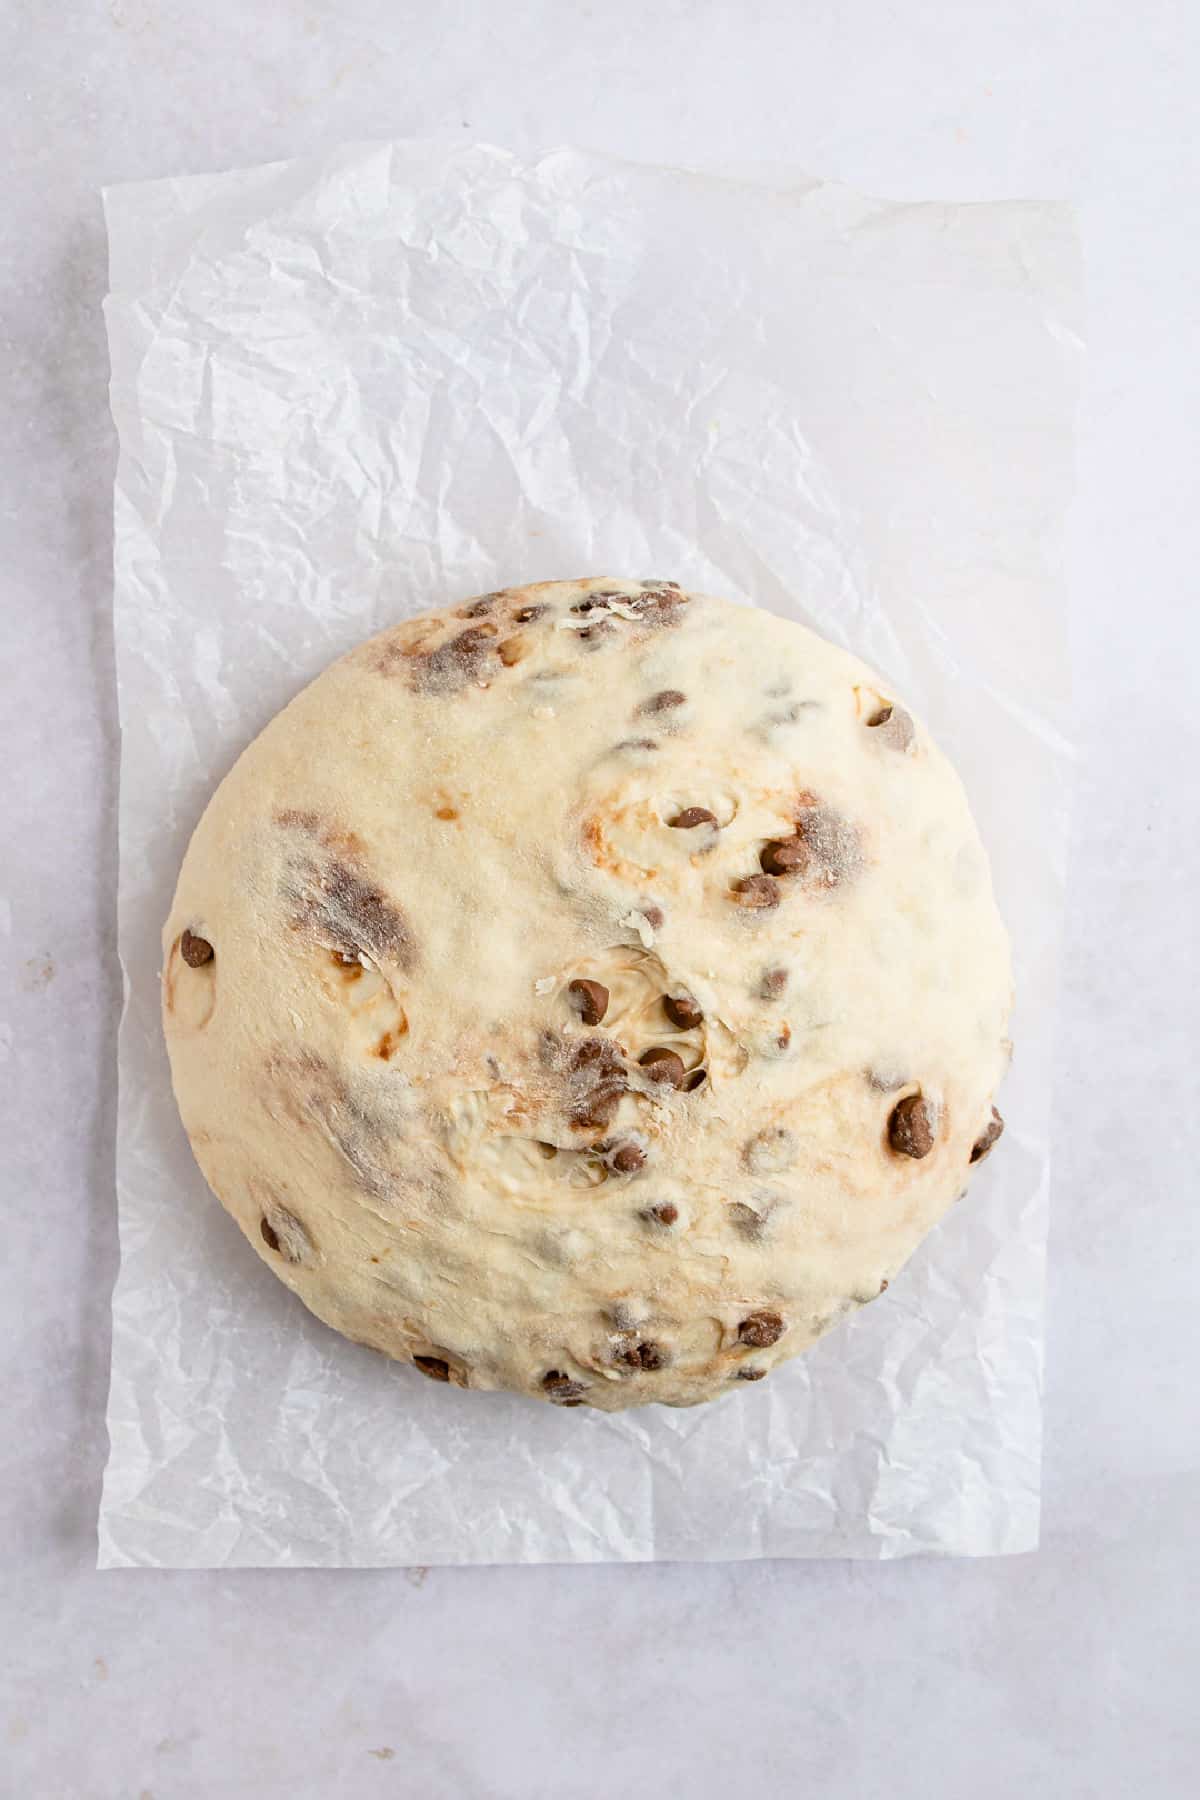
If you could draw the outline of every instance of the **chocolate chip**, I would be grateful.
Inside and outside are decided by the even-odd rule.
[[[180,953],[186,964],[193,968],[198,968],[213,960],[214,954],[213,945],[206,939],[193,933],[188,929],[184,929],[180,941]]]
[[[867,720],[868,727],[879,731],[879,738],[891,748],[902,751],[907,750],[915,739],[915,728],[912,718],[903,708],[890,704],[883,707]]]
[[[550,1370],[542,1377],[541,1387],[551,1398],[559,1403],[578,1404],[578,1397],[586,1391],[585,1385],[562,1371]]]
[[[894,1152],[916,1159],[922,1159],[931,1152],[935,1142],[932,1112],[927,1102],[920,1095],[910,1095],[899,1102],[892,1112],[888,1124],[888,1141]]]
[[[1004,1121],[994,1106],[991,1111],[991,1118],[985,1130],[973,1146],[970,1155],[970,1163],[975,1163],[987,1156],[1004,1131]]]
[[[627,1086],[626,1076],[618,1047],[606,1038],[597,1037],[583,1040],[572,1047],[567,1064],[568,1091],[570,1100],[570,1122],[575,1129],[599,1129],[610,1124]]]
[[[703,1014],[697,1002],[687,993],[674,996],[664,996],[663,1003],[664,1010],[668,1018],[678,1029],[686,1031],[697,1027],[703,1022]]]
[[[646,1161],[646,1153],[637,1145],[631,1142],[620,1145],[613,1150],[608,1158],[612,1168],[622,1174],[632,1174],[642,1169]]]
[[[442,1382],[450,1382],[450,1369],[448,1363],[442,1359],[418,1355],[413,1357],[413,1362],[415,1366],[421,1373],[434,1380]]]
[[[640,908],[641,913],[652,929],[657,930],[661,928],[664,922],[664,915],[662,909],[655,903],[643,904]]]
[[[767,1370],[744,1367],[736,1371],[736,1379],[746,1381],[757,1381],[763,1379],[767,1373]]]
[[[684,809],[669,821],[670,828],[689,830],[704,825],[717,825],[716,815],[706,808],[693,806]]]
[[[672,1202],[662,1202],[645,1210],[641,1215],[645,1220],[667,1227],[674,1225],[678,1219],[678,1209]]]
[[[667,1361],[666,1353],[661,1346],[651,1341],[628,1343],[618,1348],[615,1353],[615,1360],[628,1367],[654,1371],[663,1368]]]
[[[264,1213],[260,1219],[260,1233],[265,1245],[293,1265],[305,1265],[313,1261],[314,1245],[307,1229],[298,1217],[276,1200],[271,1205],[269,1215]]]
[[[651,1081],[677,1088],[682,1085],[686,1075],[685,1065],[677,1053],[665,1048],[658,1047],[647,1050],[638,1060]]]
[[[606,608],[607,599],[611,596],[605,594],[597,594],[585,598],[572,606],[571,610],[573,614],[586,615],[599,608]]]
[[[591,1026],[599,1024],[605,1016],[609,1002],[609,990],[602,984],[593,980],[580,978],[571,981],[567,987],[571,1003],[579,1014],[584,1025]]]
[[[752,1348],[765,1348],[775,1344],[785,1331],[784,1319],[775,1311],[758,1311],[749,1315],[740,1322],[737,1335],[740,1342]]]
[[[549,609],[544,605],[531,605],[520,608],[514,615],[515,622],[524,624],[535,621],[545,615]]]
[[[702,1068],[696,1068],[688,1073],[683,1085],[685,1092],[693,1092],[703,1086],[707,1079],[707,1071]]]
[[[760,979],[758,994],[763,1000],[773,1000],[780,997],[788,986],[789,975],[787,969],[780,967],[773,967],[764,971]]]
[[[499,596],[495,594],[489,594],[481,597],[460,610],[457,616],[466,619],[474,619],[484,617],[493,610]]]
[[[796,836],[791,838],[769,842],[760,853],[760,865],[767,874],[775,876],[789,876],[803,873],[810,860],[809,851],[800,837]]]
[[[747,909],[762,910],[772,908],[779,904],[780,894],[777,882],[766,873],[745,877],[733,883],[732,892],[737,904]]]
[[[670,710],[686,703],[686,695],[680,690],[667,689],[657,692],[642,703],[638,710],[644,713],[657,713]]]

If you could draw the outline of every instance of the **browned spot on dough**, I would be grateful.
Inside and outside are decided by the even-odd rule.
[[[450,805],[443,805],[437,809],[435,815],[439,820],[446,821],[453,821],[458,819],[460,815],[457,809]]]
[[[275,823],[285,829],[301,832],[316,839],[323,850],[333,853],[350,862],[357,862],[364,856],[366,846],[361,836],[350,828],[310,810],[286,809],[275,813]]]
[[[380,1060],[389,1061],[399,1048],[401,1040],[407,1033],[409,1028],[407,1018],[402,1016],[397,1025],[383,1033],[374,1048],[374,1055]]]
[[[350,956],[337,949],[330,952],[330,959],[345,984],[352,984],[361,979],[364,973],[363,965],[357,957]]]
[[[275,812],[275,823],[286,829],[301,830],[316,836],[322,829],[322,819],[318,813],[304,809],[290,808]]]

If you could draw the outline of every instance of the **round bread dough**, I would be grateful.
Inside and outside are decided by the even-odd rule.
[[[883,1290],[1000,1134],[991,1099],[1006,1067],[1011,961],[984,854],[959,781],[924,729],[865,665],[792,622],[657,582],[597,579],[515,588],[390,628],[335,664],[274,719],[219,787],[189,845],[164,937],[163,1009],[177,1100],[201,1170],[258,1253],[316,1315],[345,1335],[461,1387],[515,1390],[563,1406],[691,1405],[763,1376]]]

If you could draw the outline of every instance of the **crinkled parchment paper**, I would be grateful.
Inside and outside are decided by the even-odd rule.
[[[559,150],[529,164],[497,149],[397,142],[231,174],[110,189],[112,402],[121,440],[116,492],[116,632],[122,723],[120,938],[129,995],[120,1041],[119,1191],[121,1248],[100,1546],[101,1565],[355,1564],[1014,1552],[1037,1541],[1050,1045],[1064,864],[1066,793],[1064,610],[1057,569],[1059,524],[1069,490],[1079,294],[1070,215],[1046,205],[889,205],[806,179],[745,182]],[[328,1332],[251,1255],[195,1170],[170,1091],[158,1017],[159,932],[188,835],[213,787],[272,714],[337,654],[400,616],[511,583],[592,573],[664,577],[803,619],[883,668],[924,714],[968,781],[1015,941],[1019,994],[1003,1148],[881,1301],[767,1382],[697,1410],[606,1415],[439,1387]]]

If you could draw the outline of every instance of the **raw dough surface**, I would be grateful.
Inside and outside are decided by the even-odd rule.
[[[999,1135],[991,1101],[1008,1062],[1009,954],[982,847],[957,776],[921,726],[866,666],[796,624],[660,583],[608,578],[513,589],[397,625],[333,665],[266,728],[220,786],[190,842],[164,938],[163,1012],[176,1095],[200,1168],[255,1250],[318,1316],[350,1337],[460,1386],[515,1389],[559,1405],[692,1404],[764,1375],[884,1289]]]

